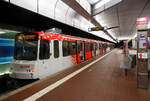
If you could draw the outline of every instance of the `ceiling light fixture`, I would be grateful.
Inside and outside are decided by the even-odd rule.
[[[5,32],[0,31],[0,34],[4,34]]]

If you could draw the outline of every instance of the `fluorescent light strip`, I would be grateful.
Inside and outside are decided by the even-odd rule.
[[[96,3],[95,8],[96,9],[102,6],[111,1],[112,0],[104,0],[100,1],[97,5]]]
[[[0,31],[0,34],[4,34],[5,32]]]

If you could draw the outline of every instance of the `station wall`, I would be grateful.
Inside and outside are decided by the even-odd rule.
[[[11,62],[13,58],[14,48],[14,40],[12,39],[6,39],[0,38],[0,75],[4,75],[2,74],[10,72],[9,71],[9,67]]]
[[[81,29],[85,31],[87,31],[89,26],[89,24],[87,20],[82,21],[84,18],[77,13],[71,8],[60,0],[10,0],[10,3],[20,6],[24,8],[40,14],[45,16],[67,24]],[[84,27],[79,25],[81,20],[84,25]],[[5,0],[7,1],[9,0]]]
[[[61,1],[63,0],[4,0],[6,1],[16,5],[32,11],[40,14],[53,19],[58,21],[69,25],[80,29],[84,31],[88,32],[88,28],[91,27],[95,26],[89,22],[91,21],[86,20],[86,19],[76,12],[71,8],[63,2]],[[110,39],[110,41],[113,41],[109,36],[105,35],[105,33],[101,31],[97,31],[99,32],[89,32],[92,34],[96,35],[105,39]],[[88,3],[81,3],[84,1],[80,0],[77,0],[78,3],[82,4],[82,5],[86,11],[91,12],[90,10],[91,10]],[[86,6],[87,4],[87,8]]]
[[[19,32],[14,32],[6,30],[4,30],[0,29],[0,31],[2,31],[5,33],[1,33],[0,36],[0,75],[4,75],[5,73],[9,73],[9,69],[11,61],[13,60],[14,50],[14,39],[15,35]]]

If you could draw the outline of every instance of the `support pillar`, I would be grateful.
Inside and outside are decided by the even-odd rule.
[[[148,46],[147,48],[148,44],[147,46],[148,38],[148,17],[143,17],[145,18],[138,18],[137,21],[137,32],[138,36],[137,34],[138,39],[137,44],[137,87],[139,88],[143,88],[147,89],[148,87]]]

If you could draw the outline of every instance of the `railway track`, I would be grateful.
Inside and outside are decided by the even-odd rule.
[[[0,78],[0,96],[6,93],[10,93],[8,92],[13,91],[19,88],[34,82],[38,80],[26,80],[14,79],[8,76],[10,75],[6,74],[6,75],[2,75]]]

